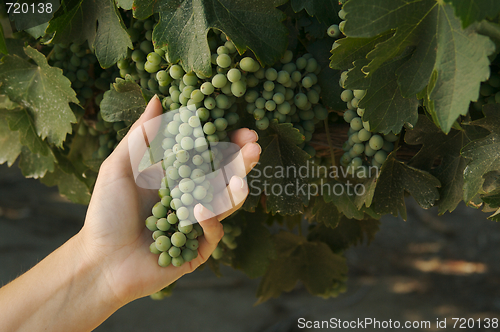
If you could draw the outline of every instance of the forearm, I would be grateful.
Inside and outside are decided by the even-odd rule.
[[[27,272],[12,282],[0,289],[0,320],[3,331],[89,331],[95,328],[121,306],[113,295],[98,265],[92,263],[87,259],[77,235],[71,239]]]

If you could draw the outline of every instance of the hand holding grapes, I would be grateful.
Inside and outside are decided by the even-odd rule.
[[[151,208],[158,199],[157,190],[139,188],[135,183],[129,155],[129,145],[134,143],[128,134],[101,166],[87,214],[84,226],[80,232],[26,273],[0,289],[0,319],[4,328],[9,331],[26,330],[75,331],[87,331],[95,328],[114,312],[127,303],[158,291],[187,273],[191,272],[208,259],[223,235],[222,225],[218,222],[240,207],[248,193],[247,183],[237,176],[230,179],[229,188],[240,204],[216,217],[209,209],[195,206],[195,217],[199,220],[204,232],[203,236],[199,238],[198,257],[180,267],[169,266],[165,268],[158,266],[157,256],[150,253],[151,233],[145,226],[144,221],[151,212]],[[245,166],[244,173],[248,173],[259,159],[260,151],[256,133],[247,129],[241,129],[231,133],[231,141],[240,147]],[[149,103],[144,113],[131,129],[129,133],[163,112],[161,102],[155,97]]]

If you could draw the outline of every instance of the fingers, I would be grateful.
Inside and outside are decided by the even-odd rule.
[[[244,145],[248,143],[255,142],[258,140],[258,136],[256,132],[252,130],[246,128],[242,128],[231,132],[229,135],[231,142],[238,145],[241,149]]]
[[[218,195],[212,200],[212,205],[219,221],[221,221],[233,213],[241,207],[244,203],[249,192],[248,185],[245,179],[243,179],[237,176],[233,176],[227,188],[227,191],[229,195],[229,199],[226,198],[225,195]]]

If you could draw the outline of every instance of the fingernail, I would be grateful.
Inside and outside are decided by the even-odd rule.
[[[198,204],[197,205],[197,209],[199,214],[202,215],[203,215],[204,210],[204,206],[200,203]]]
[[[258,146],[259,150],[259,156],[262,152],[262,149],[260,145],[261,144],[256,143],[252,143]]]
[[[254,130],[249,130],[254,133],[255,137],[255,138],[254,142],[258,141],[259,137],[257,132]]]
[[[241,186],[240,184],[240,189],[243,189],[245,185],[245,183],[244,179],[238,176],[236,177],[240,180]]]
[[[160,100],[158,95],[156,93],[153,97],[153,99],[157,99],[159,101]]]

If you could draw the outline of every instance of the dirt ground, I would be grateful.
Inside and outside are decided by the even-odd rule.
[[[350,269],[348,291],[337,298],[326,300],[310,296],[299,284],[294,291],[254,307],[256,290],[259,280],[251,280],[238,271],[223,268],[224,278],[216,278],[208,268],[183,277],[171,297],[159,302],[144,298],[133,302],[122,308],[95,330],[99,332],[157,331],[254,332],[326,331],[334,328],[313,329],[301,328],[299,319],[324,321],[334,318],[347,321],[369,318],[378,320],[382,325],[384,321],[416,322],[431,321],[431,328],[409,328],[414,331],[458,331],[460,322],[453,328],[455,318],[465,318],[472,328],[461,329],[469,331],[500,331],[500,327],[487,329],[483,325],[487,319],[500,318],[500,224],[487,220],[484,213],[461,205],[455,212],[438,217],[435,209],[426,211],[419,208],[412,200],[408,200],[408,222],[389,216],[382,218],[381,230],[371,244],[354,247],[346,253]],[[23,178],[18,168],[0,167],[0,285],[5,284],[28,269],[76,233],[83,224],[86,207],[70,203],[60,197],[56,188],[48,188],[35,180]],[[367,325],[360,327],[335,329],[343,331],[383,331],[395,329]],[[446,328],[436,328],[436,319],[446,320]]]

